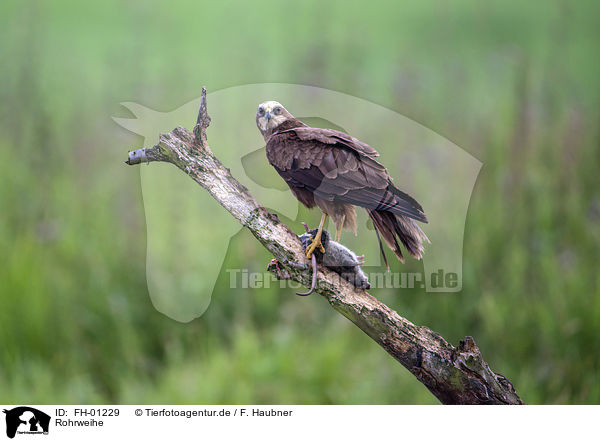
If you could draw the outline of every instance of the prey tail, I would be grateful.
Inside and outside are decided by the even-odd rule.
[[[367,210],[376,230],[378,237],[381,236],[385,242],[396,255],[401,262],[405,262],[398,239],[411,255],[417,259],[421,259],[424,252],[424,248],[423,243],[429,240],[426,235],[420,228],[414,220],[405,216],[382,210]],[[387,260],[384,253],[384,259],[387,265]]]

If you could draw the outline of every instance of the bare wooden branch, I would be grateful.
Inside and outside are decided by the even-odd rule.
[[[350,320],[374,340],[424,384],[444,404],[524,404],[509,381],[501,375],[494,373],[483,359],[479,349],[472,337],[467,337],[455,347],[429,328],[415,325],[366,292],[355,287],[327,268],[319,266],[315,291],[325,297],[334,309]],[[297,235],[253,198],[245,187],[237,181],[213,154],[207,144],[206,130],[210,122],[206,106],[206,89],[203,87],[201,105],[194,134],[179,126],[169,133],[159,135],[159,142],[153,147],[130,152],[126,163],[131,165],[146,162],[170,162],[186,173],[207,191],[244,226],[248,228],[257,239],[275,258],[270,268],[280,277],[286,277],[306,285],[311,285],[312,271]]]
[[[207,129],[211,121],[210,117],[207,112],[206,87],[203,86],[201,90],[201,102],[197,119],[196,125],[194,128],[194,141],[193,146],[195,151],[198,149],[206,149],[210,150],[207,143],[206,129]]]

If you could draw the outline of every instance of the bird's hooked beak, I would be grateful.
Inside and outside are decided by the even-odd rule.
[[[267,120],[268,123],[272,117],[271,113],[268,109],[265,114],[265,117]]]

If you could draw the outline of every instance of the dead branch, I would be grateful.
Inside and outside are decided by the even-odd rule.
[[[493,372],[484,360],[473,338],[468,336],[455,347],[429,328],[415,325],[366,292],[358,289],[327,268],[319,266],[315,291],[327,299],[333,308],[351,321],[395,358],[420,381],[444,404],[524,404],[509,381],[504,377]],[[170,162],[187,174],[207,191],[244,226],[248,228],[261,244],[274,256],[276,265],[271,265],[272,272],[310,286],[312,275],[310,263],[306,258],[297,235],[253,198],[245,187],[239,183],[213,154],[207,143],[206,130],[210,122],[206,104],[206,89],[202,87],[202,98],[197,123],[192,133],[180,126],[166,134],[159,134],[159,142],[155,146],[130,152],[126,163],[132,165],[144,162]]]

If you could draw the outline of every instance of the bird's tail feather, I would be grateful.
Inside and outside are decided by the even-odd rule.
[[[375,228],[385,242],[396,255],[401,262],[405,261],[398,241],[399,240],[413,257],[417,259],[421,259],[424,251],[423,243],[429,240],[426,235],[417,224],[414,220],[405,216],[382,210],[367,210],[373,222]]]

